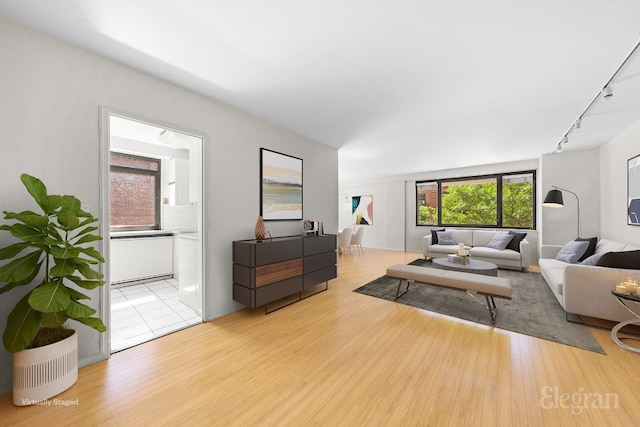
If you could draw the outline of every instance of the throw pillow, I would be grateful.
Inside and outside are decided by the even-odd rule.
[[[640,269],[640,250],[635,250],[633,251],[613,252],[609,252],[603,255],[597,263],[597,266],[628,269]]]
[[[589,245],[585,253],[578,261],[581,262],[592,256],[595,252],[595,250],[597,243],[597,237],[593,237],[591,238],[577,238],[576,241],[588,241]]]
[[[506,248],[506,249],[510,249],[515,251],[520,252],[520,245],[521,241],[525,239],[527,233],[520,233],[512,231],[509,231],[509,235],[513,235],[513,238],[509,243]]]
[[[603,253],[597,253],[599,254],[594,254],[587,258],[582,261],[581,264],[584,265],[596,266],[601,257],[605,254]]]
[[[454,245],[455,243],[453,239],[453,236],[451,232],[443,231],[437,231],[438,244],[445,245]]]
[[[514,236],[506,233],[496,233],[492,239],[487,245],[487,247],[499,250],[504,250],[511,241]]]
[[[438,244],[438,237],[437,232],[440,231],[440,232],[445,231],[445,229],[441,229],[437,230],[433,229],[429,231],[431,231],[432,239],[432,244]]]
[[[564,245],[563,247],[557,255],[555,259],[569,263],[576,263],[580,257],[584,254],[587,249],[589,245],[589,241],[571,241]]]

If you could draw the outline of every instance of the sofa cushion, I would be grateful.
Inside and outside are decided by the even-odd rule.
[[[512,231],[509,231],[509,234],[513,236],[513,238],[509,243],[506,248],[506,249],[510,249],[515,251],[520,252],[520,244],[526,237],[527,233],[520,233]]]
[[[515,251],[504,249],[506,250],[500,250],[487,247],[476,246],[471,248],[470,252],[470,256],[472,257],[492,258],[497,259],[510,260],[521,261],[521,254]]]
[[[604,254],[600,253],[601,254],[594,254],[589,257],[585,259],[580,263],[583,265],[588,265],[593,266],[597,265],[597,263]]]
[[[450,229],[446,230],[451,232],[453,236],[454,244],[464,243],[467,246],[471,246],[473,241],[472,237],[474,232],[471,230],[464,230]]]
[[[506,233],[500,233],[495,235],[492,239],[486,246],[489,248],[500,250],[504,250],[513,238],[513,236]]]
[[[583,255],[589,246],[589,242],[585,241],[571,241],[566,244],[563,247],[557,255],[555,259],[569,263],[573,263],[577,262],[579,258]]]
[[[435,234],[437,234],[437,238],[439,246],[440,245],[454,245],[455,243],[454,241],[452,232],[446,231],[439,231]]]
[[[578,261],[581,262],[592,256],[595,252],[595,250],[597,242],[597,237],[593,237],[591,238],[577,238],[576,241],[585,241],[589,242],[588,248]]]
[[[429,253],[432,254],[454,254],[458,251],[458,246],[456,245],[446,245],[436,244],[438,245],[433,245],[429,246]]]
[[[605,239],[601,239],[597,242],[595,253],[603,253],[612,252],[623,251],[626,245],[625,244]]]
[[[438,244],[438,237],[437,232],[440,231],[445,231],[445,229],[441,229],[437,230],[433,229],[429,231],[431,231],[432,239],[432,244]]]
[[[597,263],[597,266],[617,268],[628,269],[640,269],[640,249],[635,251],[610,252],[603,255]]]
[[[538,264],[540,268],[540,270],[544,270],[557,269],[563,270],[567,263],[556,259],[548,258],[540,258]]]
[[[481,246],[485,247],[493,238],[498,232],[494,230],[473,230],[473,239],[472,246],[476,247]]]

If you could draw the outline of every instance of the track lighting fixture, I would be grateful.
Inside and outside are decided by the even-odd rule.
[[[631,59],[637,51],[640,51],[640,40],[638,40],[633,48],[607,81],[604,85],[601,91],[597,93],[578,118],[565,134],[560,143],[555,146],[553,152],[561,153],[562,147],[562,143],[567,143],[568,140],[567,136],[573,131],[577,132],[581,127],[581,120],[588,112],[594,104],[601,98],[606,101],[613,97],[613,90],[612,85],[617,75]]]

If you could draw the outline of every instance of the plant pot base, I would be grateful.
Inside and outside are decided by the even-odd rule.
[[[21,351],[13,354],[13,403],[17,406],[25,406],[35,404],[48,399],[68,389],[78,380],[78,350],[77,331],[70,336],[61,341],[46,346]]]

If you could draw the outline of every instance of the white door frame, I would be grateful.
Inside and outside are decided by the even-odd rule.
[[[100,193],[99,197],[100,203],[100,214],[102,219],[99,226],[99,233],[104,239],[100,241],[101,251],[107,261],[101,265],[106,283],[110,283],[110,233],[109,229],[110,219],[109,186],[110,116],[116,116],[199,138],[202,142],[200,173],[200,193],[198,199],[198,227],[200,268],[197,273],[201,284],[201,298],[202,304],[201,311],[203,322],[206,318],[206,302],[205,293],[206,285],[205,280],[207,276],[205,270],[207,268],[205,264],[207,227],[209,222],[205,220],[206,216],[206,204],[203,198],[205,193],[207,171],[204,167],[204,160],[207,156],[209,148],[208,137],[204,133],[159,120],[107,106],[100,106]],[[101,291],[101,306],[102,318],[108,329],[107,333],[100,334],[100,353],[103,359],[109,358],[111,354],[111,340],[110,327],[111,323],[110,306],[110,286],[102,286]]]

